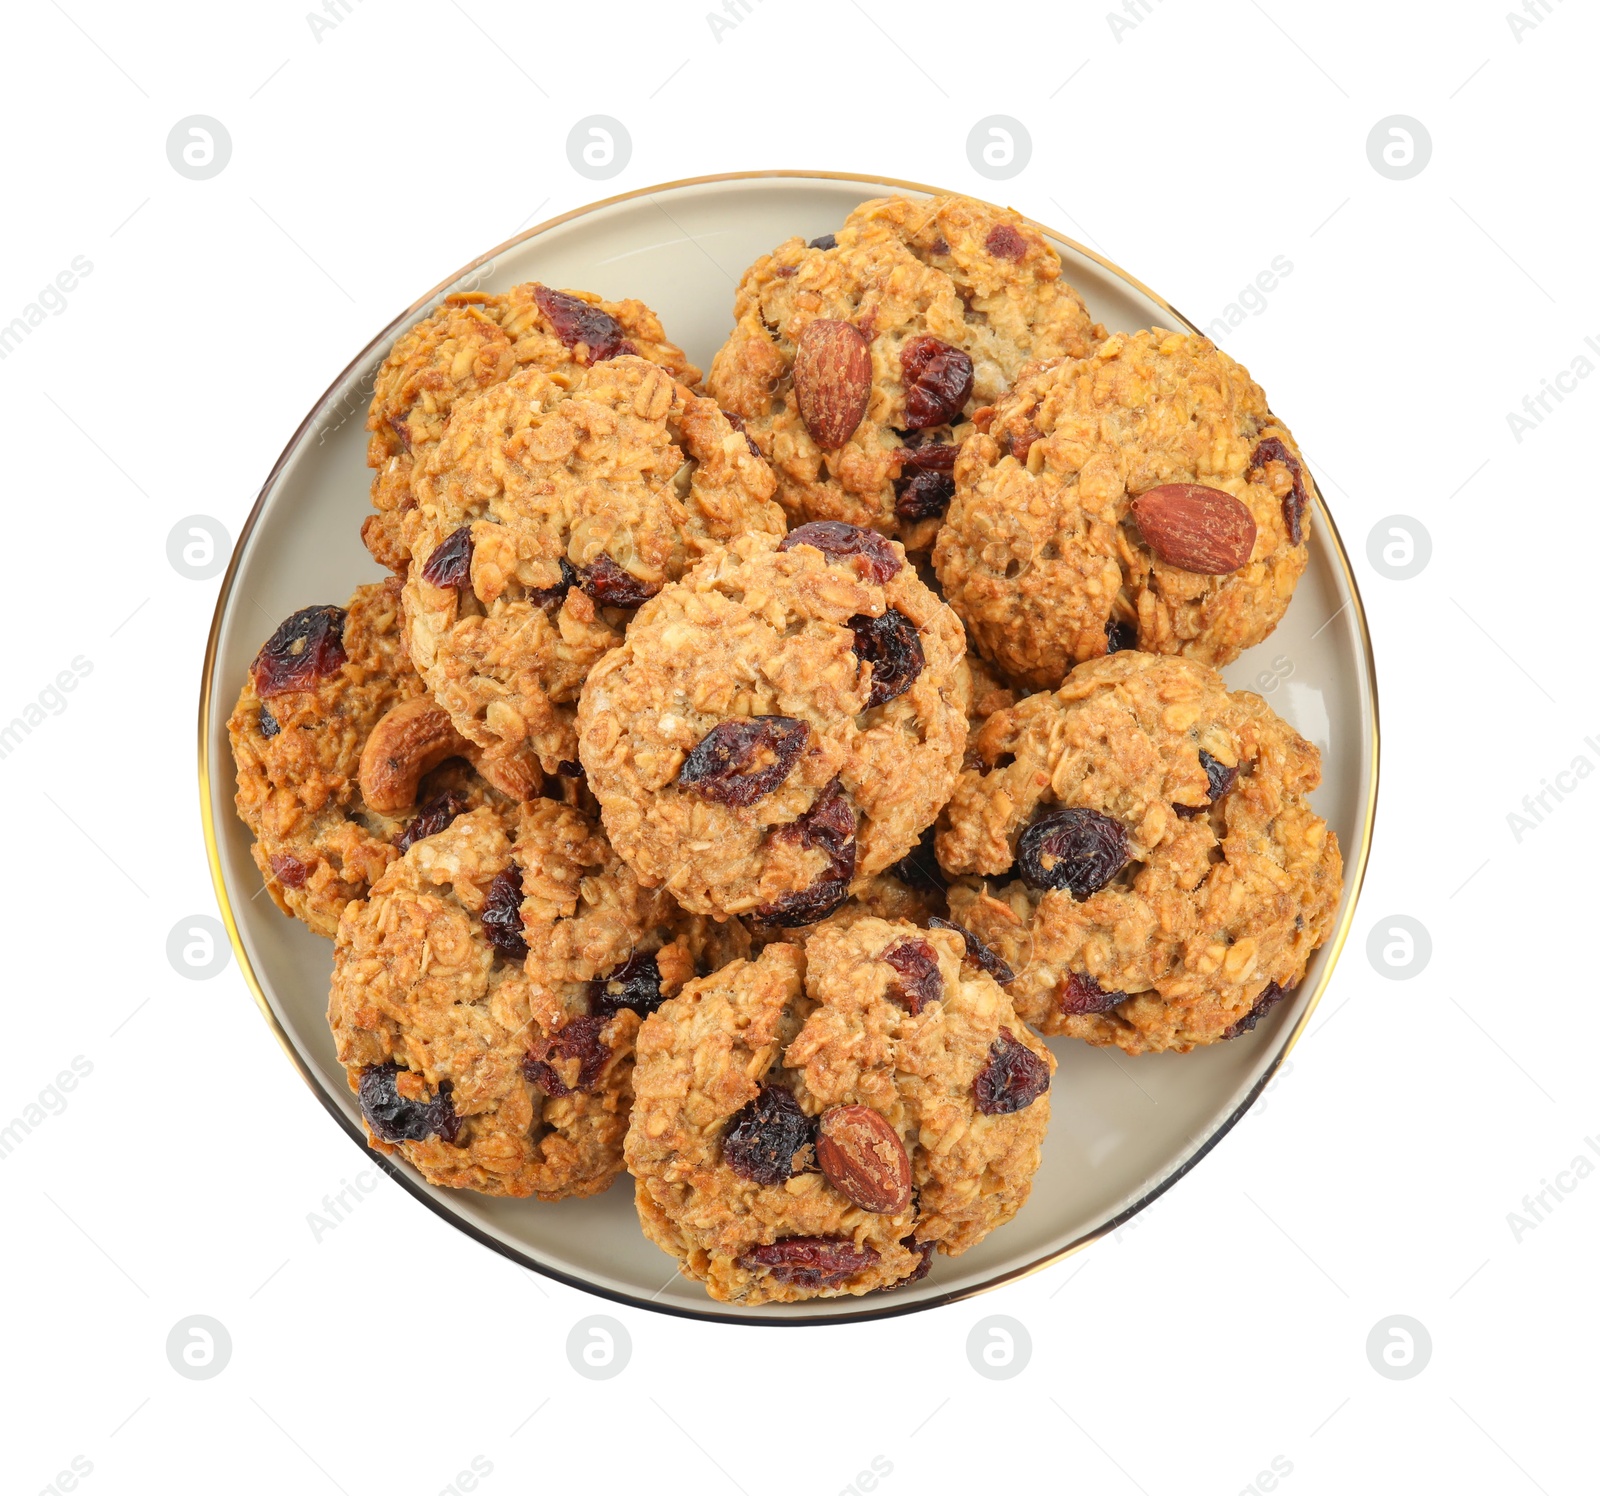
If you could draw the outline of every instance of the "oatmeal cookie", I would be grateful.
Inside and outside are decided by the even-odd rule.
[[[1020,1015],[1040,1029],[1138,1053],[1192,1048],[1245,1032],[1303,977],[1309,956],[1330,934],[1341,892],[1342,866],[1337,839],[1308,802],[1320,779],[1320,754],[1251,692],[1229,692],[1216,672],[1193,660],[1126,651],[1077,666],[1057,692],[1036,694],[991,717],[977,738],[978,764],[964,771],[937,833],[938,856],[949,873],[987,875],[989,882],[962,879],[949,890],[950,914],[1016,974],[1007,987]]]
[[[408,649],[428,686],[462,734],[494,757],[538,763],[549,773],[577,759],[572,707],[586,674],[607,650],[620,643],[633,610],[701,557],[739,534],[784,532],[771,471],[710,400],[695,396],[653,363],[625,354],[556,376],[533,367],[456,406],[444,433],[416,468],[406,532],[413,557],[404,591]]]
[[[1292,439],[1246,371],[1203,337],[1153,330],[1109,338],[1087,358],[1046,361],[1026,370],[961,453],[955,467],[956,493],[933,554],[945,597],[965,621],[977,650],[1014,681],[1039,689],[1057,686],[1074,663],[1129,647],[1188,656],[1219,667],[1267,636],[1283,615],[1305,565],[1311,481]],[[1146,508],[1161,495],[1170,507],[1205,503],[1213,521],[1237,527],[1238,547],[1225,556],[1175,549],[1170,516],[1158,533]]]
[[[956,195],[917,200],[894,196],[860,204],[837,233],[811,242],[789,239],[746,271],[736,294],[734,332],[713,360],[707,388],[723,408],[737,416],[779,474],[779,498],[794,521],[841,520],[900,537],[912,551],[929,546],[953,491],[951,465],[974,411],[999,399],[1029,360],[1086,354],[1105,334],[1061,275],[1061,260],[1038,229],[1012,211]]]
[[[824,925],[800,945],[782,943],[688,986],[647,1020],[639,1033],[636,1102],[624,1149],[644,1231],[717,1299],[751,1305],[891,1289],[922,1276],[935,1249],[957,1255],[1010,1219],[1027,1198],[1048,1121],[1052,1056],[1015,1016],[1005,992],[986,975],[963,968],[958,936],[867,917],[845,927]]]
[[[551,371],[582,367],[624,353],[637,354],[664,368],[673,378],[694,386],[701,373],[665,335],[655,314],[639,301],[606,302],[588,292],[557,291],[537,283],[524,283],[504,293],[457,293],[446,297],[440,307],[401,336],[378,371],[367,422],[369,432],[368,465],[376,471],[370,492],[375,512],[363,524],[361,536],[376,560],[403,576],[409,557],[403,531],[404,515],[412,506],[411,481],[414,467],[439,440],[455,403],[504,381],[520,368],[535,367]]]
[[[963,752],[966,684],[960,623],[917,579],[898,545],[873,532],[833,522],[803,526],[782,539],[752,535],[708,559],[639,610],[625,641],[596,667],[584,688],[578,712],[581,758],[613,844],[646,883],[663,884],[686,909],[721,917],[739,915],[790,928],[814,923],[909,849],[948,797]]]

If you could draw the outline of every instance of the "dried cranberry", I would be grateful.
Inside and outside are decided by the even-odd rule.
[[[295,889],[303,887],[309,877],[310,867],[295,857],[286,853],[274,853],[269,855],[269,865],[275,878],[285,887]]]
[[[532,1083],[542,1088],[550,1097],[559,1098],[577,1092],[592,1091],[612,1053],[599,1036],[605,1020],[597,1016],[581,1015],[569,1019],[565,1025],[553,1034],[544,1035],[532,1043],[521,1064],[522,1073]],[[563,1077],[556,1063],[577,1061],[577,1073],[570,1085]]]
[[[971,358],[965,352],[929,335],[920,335],[906,341],[901,352],[907,428],[917,430],[952,423],[960,413],[972,391],[974,370]]]
[[[397,1086],[398,1067],[393,1061],[363,1069],[359,1078],[358,1098],[361,1110],[375,1136],[385,1142],[421,1141],[436,1134],[452,1144],[460,1132],[461,1121],[454,1109],[449,1081],[441,1082],[438,1096],[433,1101],[418,1101],[401,1096]]]
[[[899,449],[902,476],[892,481],[896,497],[895,512],[903,521],[914,522],[944,513],[956,491],[952,470],[958,448],[953,444],[931,443],[923,447]]]
[[[1083,1016],[1109,1011],[1128,999],[1124,991],[1105,991],[1095,979],[1085,974],[1069,973],[1057,989],[1056,996],[1060,1012],[1067,1016]]]
[[[796,1172],[795,1155],[814,1144],[816,1121],[805,1114],[791,1092],[780,1086],[764,1086],[757,1096],[732,1115],[723,1138],[723,1161],[737,1174],[760,1185],[782,1184]]]
[[[1060,808],[1044,812],[1020,835],[1016,860],[1022,877],[1031,887],[1043,890],[1067,889],[1075,899],[1085,899],[1106,885],[1128,861],[1128,840],[1125,828],[1111,817],[1090,809]]]
[[[435,547],[421,571],[421,579],[438,588],[459,588],[469,580],[473,549],[472,526],[468,524],[456,529]]]
[[[591,1014],[607,1019],[623,1009],[627,1009],[643,1016],[655,1011],[665,999],[661,989],[661,977],[656,955],[637,953],[603,977],[589,983],[588,1000]]]
[[[899,1244],[918,1254],[920,1258],[919,1266],[893,1284],[887,1286],[891,1289],[907,1286],[925,1278],[930,1271],[936,1243],[931,1240],[918,1242],[914,1235],[907,1235]]]
[[[808,248],[820,250],[829,250],[836,247],[836,234],[828,233],[808,241]]]
[[[1105,628],[1107,640],[1107,653],[1111,654],[1125,650],[1137,650],[1138,638],[1137,627],[1133,624],[1122,620],[1108,619]]]
[[[1029,424],[1010,433],[1006,440],[1009,454],[1017,463],[1025,466],[1033,444],[1042,439],[1042,434],[1034,425]]]
[[[1223,1039],[1231,1039],[1253,1030],[1264,1015],[1288,994],[1276,981],[1267,984],[1250,1010],[1223,1032]]]
[[[776,715],[733,719],[718,724],[687,755],[677,777],[678,786],[693,789],[710,802],[737,807],[747,807],[773,791],[787,778],[807,741],[810,729],[807,722]]]
[[[275,737],[280,731],[280,725],[264,703],[259,707],[257,724],[260,735],[265,738]]]
[[[633,350],[617,320],[602,309],[571,295],[537,284],[533,291],[535,301],[562,343],[570,349],[581,343],[589,348],[589,363],[596,363]]]
[[[807,850],[820,849],[828,856],[828,867],[810,887],[757,908],[756,917],[762,923],[791,929],[814,923],[835,911],[846,899],[856,860],[856,815],[835,777],[823,790],[809,810],[794,822],[770,833],[774,842],[797,842]]]
[[[927,941],[913,938],[900,941],[883,952],[882,959],[896,971],[897,977],[889,983],[887,995],[903,1004],[916,1017],[928,1003],[943,998],[943,980],[938,965],[936,952]]]
[[[454,819],[468,810],[468,798],[460,790],[447,790],[435,796],[424,805],[395,841],[396,848],[402,855],[418,841],[437,834],[447,828]]]
[[[1237,778],[1238,768],[1225,765],[1201,748],[1198,752],[1200,764],[1206,771],[1208,782],[1208,804],[1203,806],[1194,806],[1174,804],[1173,809],[1183,819],[1194,819],[1229,793]]]
[[[813,521],[798,527],[787,534],[778,546],[779,551],[787,551],[797,545],[808,545],[831,557],[855,557],[861,559],[866,577],[882,586],[901,570],[902,562],[889,540],[878,534],[840,521]]]
[[[871,666],[872,681],[866,708],[876,707],[905,693],[920,675],[926,663],[917,625],[898,609],[890,608],[877,618],[862,614],[851,617],[847,622],[855,637],[855,654]]]
[[[1301,465],[1281,439],[1272,436],[1259,443],[1250,457],[1251,468],[1263,468],[1267,462],[1275,460],[1282,462],[1290,473],[1292,481],[1291,492],[1283,498],[1281,506],[1291,545],[1299,545],[1303,537],[1303,521],[1309,502]]]
[[[347,656],[342,637],[346,614],[345,608],[329,605],[319,605],[301,609],[284,621],[260,650],[251,667],[251,679],[258,696],[265,699],[290,691],[309,688],[344,666]]]
[[[497,952],[511,959],[524,960],[528,954],[521,914],[523,893],[520,869],[513,863],[494,878],[490,884],[481,918],[486,937]]]
[[[1002,1028],[990,1047],[986,1063],[975,1079],[974,1088],[977,1111],[987,1115],[1002,1115],[1016,1112],[1028,1106],[1050,1087],[1050,1075],[1047,1063],[1020,1041],[1007,1028]]]
[[[935,916],[928,919],[929,928],[950,930],[960,935],[965,942],[964,965],[974,967],[987,973],[997,982],[1004,986],[1015,980],[1015,974],[1007,962],[971,931],[958,923]]]
[[[985,249],[995,257],[1015,263],[1020,262],[1026,253],[1027,243],[1023,236],[1011,225],[1000,222],[991,229],[985,240]]]
[[[581,585],[584,592],[602,606],[620,608],[636,608],[660,591],[660,583],[645,582],[619,565],[608,555],[602,552],[595,560],[581,571]]]
[[[948,242],[942,234],[935,239],[930,247],[930,253],[935,256],[947,256],[950,252],[950,247]]]
[[[738,1259],[743,1266],[765,1269],[770,1276],[787,1285],[812,1289],[838,1286],[878,1261],[878,1251],[868,1246],[857,1247],[851,1237],[842,1236],[785,1237],[750,1249]]]
[[[889,874],[910,887],[935,895],[942,895],[948,887],[948,880],[938,862],[934,849],[934,827],[930,826],[924,830],[913,849],[887,869]]]
[[[565,556],[558,558],[561,580],[557,585],[551,587],[531,589],[529,593],[530,600],[537,606],[544,607],[561,604],[569,590],[579,582],[577,573]]]

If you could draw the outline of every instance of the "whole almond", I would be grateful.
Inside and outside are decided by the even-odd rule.
[[[816,444],[826,452],[844,446],[865,416],[870,393],[872,366],[867,341],[852,323],[835,319],[817,319],[809,323],[800,335],[793,367],[793,383],[801,417]]]
[[[900,1138],[884,1116],[868,1106],[854,1104],[831,1108],[820,1117],[816,1146],[817,1162],[827,1180],[857,1206],[872,1213],[897,1213],[909,1205],[912,1179],[910,1162]]]
[[[1256,537],[1256,524],[1249,510],[1240,500],[1221,490],[1191,483],[1173,483],[1150,489],[1131,503],[1131,515],[1143,540],[1159,559],[1174,567],[1201,574],[1220,575],[1236,571],[1249,561]]]

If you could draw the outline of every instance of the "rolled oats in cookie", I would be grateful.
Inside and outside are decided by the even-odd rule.
[[[412,560],[404,591],[408,648],[429,689],[462,735],[491,757],[484,771],[494,777],[502,761],[555,773],[578,758],[572,708],[585,676],[605,652],[620,643],[633,610],[700,558],[738,535],[784,533],[771,471],[711,401],[694,395],[646,359],[621,355],[559,375],[530,367],[455,407],[444,433],[416,468],[406,530]]]
[[[835,522],[803,526],[782,539],[751,535],[703,562],[640,609],[622,644],[599,662],[584,687],[578,714],[581,758],[614,847],[647,884],[663,885],[689,911],[792,928],[815,923],[909,850],[949,796],[964,745],[966,684],[960,623],[917,579],[898,545],[873,532]]]
[[[639,301],[606,302],[590,293],[558,290],[536,283],[523,283],[503,293],[469,292],[448,295],[439,308],[401,335],[378,371],[366,427],[371,434],[367,465],[376,470],[370,495],[376,512],[363,523],[362,538],[377,561],[403,575],[409,556],[404,534],[404,516],[413,506],[411,484],[414,468],[441,437],[455,403],[503,382],[518,370],[531,367],[557,372],[584,367],[626,352],[648,359],[688,386],[698,383],[700,372],[666,337],[655,314]]]
[[[961,876],[949,890],[950,916],[1015,974],[1006,987],[1020,1015],[1039,1029],[1137,1053],[1189,1049],[1244,1033],[1303,978],[1310,954],[1329,937],[1341,895],[1342,865],[1337,838],[1308,802],[1320,779],[1320,754],[1252,692],[1230,692],[1212,668],[1184,658],[1126,651],[1078,666],[1056,692],[1036,694],[990,717],[976,738],[976,763],[964,771],[941,821],[936,848],[946,871]]]
[[[1035,688],[1054,688],[1074,663],[1128,648],[1183,655],[1220,666],[1269,635],[1283,615],[1306,563],[1311,480],[1292,438],[1245,370],[1203,337],[1153,330],[1111,337],[1087,357],[1038,362],[988,414],[955,465],[955,494],[933,555],[948,603],[962,616],[977,650],[1014,681]]]
[[[1012,211],[955,195],[916,200],[896,196],[862,203],[835,234],[808,243],[793,237],[746,271],[735,298],[735,330],[713,361],[706,387],[724,409],[737,416],[779,476],[779,498],[794,522],[838,519],[900,537],[914,551],[930,545],[953,492],[952,464],[973,412],[998,400],[1029,360],[1086,354],[1105,333],[1062,277],[1059,257],[1038,229]]]
[[[643,1230],[718,1300],[753,1305],[892,1289],[924,1275],[934,1250],[959,1255],[1012,1217],[1028,1197],[1048,1119],[1053,1057],[1016,1016],[1004,992],[988,975],[963,968],[957,935],[865,917],[846,926],[824,925],[799,944],[779,944],[687,986],[646,1021],[639,1034],[635,1105],[625,1147]]]

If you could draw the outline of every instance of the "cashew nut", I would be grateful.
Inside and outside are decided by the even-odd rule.
[[[415,696],[391,708],[374,727],[362,750],[359,767],[359,783],[363,799],[371,810],[384,814],[396,814],[414,805],[420,778],[447,758],[469,755],[472,746],[454,730],[447,712],[426,696]]]

